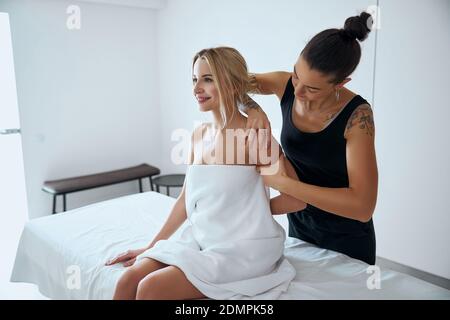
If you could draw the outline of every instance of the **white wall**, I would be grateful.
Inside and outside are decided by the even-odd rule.
[[[374,222],[376,228],[378,255],[450,279],[450,236],[449,232],[450,222],[449,196],[450,184],[450,162],[448,120],[450,116],[449,88],[450,62],[449,58],[450,46],[450,4],[449,0],[415,1],[399,0],[395,1],[381,0],[381,27],[379,31],[376,61],[375,103],[376,143],[378,159],[380,188]]]
[[[121,168],[147,162],[157,166],[161,165],[159,130],[158,85],[156,75],[156,23],[154,11],[132,8],[91,4],[77,1],[29,0],[1,0],[0,10],[10,14],[22,132],[30,218],[50,214],[52,202],[51,196],[41,191],[42,181]],[[67,195],[68,209],[138,191],[138,182],[131,182]],[[66,9],[71,3],[81,7],[81,29],[76,31],[66,29]]]

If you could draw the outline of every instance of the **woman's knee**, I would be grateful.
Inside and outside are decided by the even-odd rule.
[[[164,289],[164,282],[157,272],[153,272],[140,281],[137,288],[136,300],[155,300],[162,299],[162,293]]]
[[[119,279],[118,284],[117,282],[116,290],[121,289],[132,288],[136,288],[141,280],[141,277],[139,272],[131,267],[124,272]]]

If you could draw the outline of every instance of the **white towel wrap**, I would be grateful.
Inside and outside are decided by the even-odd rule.
[[[186,207],[188,219],[179,237],[158,241],[153,248],[146,251],[138,257],[138,261],[144,258],[152,258],[166,264],[176,266],[182,270],[191,283],[207,297],[215,299],[275,299],[284,291],[295,276],[295,269],[283,256],[285,236],[284,230],[271,216],[269,189],[265,187],[262,178],[253,166],[237,165],[190,165],[187,170],[186,179]]]

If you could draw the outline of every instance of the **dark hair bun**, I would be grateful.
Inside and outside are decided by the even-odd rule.
[[[373,22],[372,16],[366,12],[362,12],[359,16],[355,16],[347,18],[345,22],[344,27],[341,31],[349,38],[353,40],[358,39],[359,41],[363,41],[367,38],[368,34],[371,30]]]

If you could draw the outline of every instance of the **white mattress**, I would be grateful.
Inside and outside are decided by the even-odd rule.
[[[106,260],[128,249],[138,248],[147,244],[161,227],[170,211],[175,199],[155,192],[146,192],[106,201],[58,214],[33,220],[27,223],[22,233],[11,278],[12,282],[26,282],[36,284],[43,295],[55,299],[111,299],[118,279],[125,269],[122,265],[104,266]],[[381,268],[381,278],[380,289],[368,289],[367,281],[373,274],[367,272],[368,264],[333,251],[322,249],[298,239],[288,238],[286,242],[285,256],[295,266],[297,274],[287,291],[281,295],[280,299],[450,299],[450,291],[428,283],[408,275]],[[173,236],[178,236],[180,230]]]

